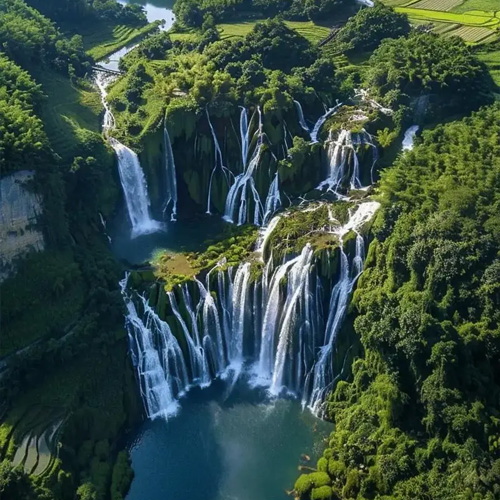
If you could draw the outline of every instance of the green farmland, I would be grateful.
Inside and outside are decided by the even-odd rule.
[[[500,1],[494,0],[384,0],[384,4],[392,6],[399,12],[407,14],[411,21],[417,25],[432,23],[435,32],[444,36],[459,36],[469,43],[473,44],[486,43],[495,40],[500,35]]]
[[[326,27],[317,25],[311,21],[306,22],[294,21],[286,21],[286,23],[290,28],[295,30],[311,42],[316,44],[328,36],[330,29]],[[220,24],[217,26],[222,39],[237,37],[244,37],[252,30],[254,26],[260,20],[254,20],[250,21],[245,21],[237,23],[224,24]]]

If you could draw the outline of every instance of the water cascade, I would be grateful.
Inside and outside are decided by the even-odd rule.
[[[166,201],[164,207],[164,214],[167,215],[170,210],[170,219],[172,222],[176,221],[177,213],[177,184],[175,163],[170,139],[167,128],[166,119],[165,117],[164,126],[164,148],[165,156],[166,178]]]
[[[108,79],[99,72],[95,80],[101,94],[101,100],[105,110],[102,127],[104,134],[117,155],[120,180],[125,199],[128,216],[132,226],[132,237],[136,237],[142,234],[148,234],[162,230],[163,226],[159,222],[152,219],[150,212],[150,204],[146,179],[138,158],[136,154],[129,148],[110,136],[110,132],[115,126],[115,120],[106,99],[107,95],[106,87],[109,82],[109,77]]]
[[[363,268],[364,242],[359,230],[373,215],[379,206],[376,202],[361,203],[343,226],[337,224],[331,231],[339,240],[337,273],[330,279],[318,272],[318,261],[312,246],[308,242],[298,255],[290,257],[277,266],[271,257],[264,258],[266,245],[281,216],[274,217],[259,236],[256,251],[264,265],[261,274],[253,277],[251,262],[243,262],[235,268],[226,269],[222,261],[208,273],[203,281],[197,280],[177,286],[167,294],[166,322],[160,319],[145,298],[128,289],[124,280],[122,290],[128,311],[127,323],[134,363],[140,380],[144,403],[150,416],[165,416],[176,409],[176,399],[192,386],[207,386],[213,378],[232,376],[236,379],[243,371],[248,376],[251,385],[266,387],[273,397],[287,391],[301,398],[303,405],[320,414],[325,396],[335,380],[333,364],[337,336],[346,312],[352,290]],[[355,233],[355,245],[343,246],[347,233]]]
[[[242,156],[242,164],[244,169],[247,162],[248,153],[250,136],[249,135],[249,127],[247,113],[246,107],[240,106],[241,110],[240,119],[240,128]]]
[[[373,143],[370,135],[364,130],[359,133],[352,134],[351,131],[343,129],[339,133],[335,140],[331,131],[327,142],[328,172],[327,178],[319,184],[318,189],[330,191],[336,193],[344,184],[351,189],[362,189],[363,187],[360,177],[360,164],[358,155],[366,145],[372,150],[372,162],[370,174],[373,179],[373,169],[378,157],[377,148]]]
[[[402,150],[404,151],[413,149],[415,136],[418,131],[420,127],[417,125],[413,125],[407,129],[404,134],[404,137],[402,143]]]
[[[324,114],[318,119],[313,128],[310,135],[311,139],[311,143],[318,143],[318,135],[325,121],[339,109],[343,105],[340,103],[335,106],[326,110]]]
[[[231,171],[224,166],[223,158],[221,149],[212,123],[207,108],[206,113],[207,117],[213,140],[214,144],[215,156],[214,166],[211,173],[210,177],[208,193],[207,205],[207,209],[206,213],[211,215],[211,203],[212,189],[213,179],[215,174],[218,169],[220,169],[228,185],[230,184],[228,174],[233,175]]]
[[[259,194],[255,185],[254,174],[260,163],[264,136],[262,124],[262,117],[260,109],[258,108],[259,123],[257,132],[258,136],[256,145],[252,155],[250,161],[246,162],[248,154],[249,133],[248,124],[246,118],[246,113],[242,109],[240,124],[240,129],[242,140],[242,156],[245,161],[243,164],[243,172],[235,177],[234,182],[230,188],[226,199],[225,210],[223,218],[229,222],[241,225],[251,220],[255,225],[260,226],[266,223],[269,218],[281,204],[279,189],[279,180],[277,174],[270,186],[269,191],[264,208]],[[253,218],[250,219],[248,197],[250,195],[253,202]]]
[[[178,399],[188,388],[188,372],[184,357],[178,341],[172,333],[168,324],[160,319],[157,314],[149,305],[145,298],[136,294],[135,301],[130,298],[127,289],[128,276],[120,283],[123,297],[127,309],[126,324],[133,363],[137,370],[140,383],[140,390],[148,418],[166,417],[176,413],[178,408]],[[140,316],[136,307],[137,301],[142,308]]]
[[[324,114],[318,118],[312,129],[309,128],[305,119],[302,107],[299,101],[293,100],[298,114],[300,126],[308,133],[313,144],[318,142],[318,135],[325,121],[339,109],[342,105],[342,102],[333,107],[325,110]]]
[[[128,214],[132,227],[132,237],[136,237],[142,234],[148,234],[162,230],[162,224],[152,219],[150,213],[150,200],[149,200],[146,180],[137,155],[132,150],[110,136],[109,141],[117,156],[118,162],[120,180],[123,190]]]
[[[294,99],[294,103],[298,114],[299,119],[299,123],[304,131],[305,131],[310,135],[311,132],[309,127],[306,122],[305,119],[302,107],[299,101],[295,100]]]

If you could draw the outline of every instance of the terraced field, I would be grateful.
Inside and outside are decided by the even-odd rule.
[[[415,25],[432,24],[436,33],[448,36],[459,36],[472,45],[492,41],[500,36],[500,0],[382,0],[385,4],[394,7],[396,11],[406,14]]]
[[[157,28],[158,23],[154,22],[141,27],[133,27],[125,25],[119,25],[111,26],[100,23],[90,25],[82,29],[79,28],[79,32],[83,37],[84,47],[88,54],[97,60],[102,59],[108,55],[118,50],[122,47],[145,35],[153,30]],[[70,31],[66,34],[71,35]]]
[[[287,26],[293,29],[306,38],[312,43],[316,44],[328,36],[330,29],[326,27],[317,25],[311,21],[307,22],[295,21],[286,21]],[[217,27],[220,33],[222,39],[237,37],[244,37],[252,30],[254,26],[260,20],[253,20],[251,21],[244,21],[236,23],[226,24],[219,24]]]
[[[463,0],[419,0],[415,3],[411,3],[412,8],[424,9],[442,11],[450,11],[455,7],[461,4]]]

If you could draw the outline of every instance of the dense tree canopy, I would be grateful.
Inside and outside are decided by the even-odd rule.
[[[53,20],[73,22],[79,21],[83,18],[89,20],[95,18],[122,23],[139,24],[147,22],[146,17],[141,6],[136,4],[127,4],[123,5],[115,0],[27,0],[27,3],[36,9],[40,12]]]
[[[35,109],[43,97],[41,87],[34,82],[28,73],[7,58],[4,54],[0,52],[0,170],[5,171],[25,168],[25,164],[36,163],[43,151],[48,148],[47,140],[41,121],[35,113]]]
[[[355,15],[351,17],[335,36],[335,43],[338,50],[349,51],[369,51],[375,49],[384,38],[396,38],[407,35],[410,30],[410,25],[406,15],[397,13],[392,9],[377,1],[375,7],[371,8],[362,9]]]
[[[181,24],[191,27],[201,27],[206,17],[211,17],[217,22],[226,21],[252,13],[257,13],[262,17],[269,17],[281,14],[288,19],[325,19],[340,13],[344,9],[353,7],[353,3],[347,0],[229,0],[177,0],[173,7],[176,17]]]
[[[375,222],[375,239],[371,245],[365,269],[354,298],[356,331],[360,336],[366,354],[353,365],[353,382],[340,382],[329,403],[329,411],[337,426],[329,445],[318,465],[319,470],[327,473],[326,483],[340,498],[429,499],[494,499],[500,495],[499,412],[498,408],[500,380],[500,276],[499,271],[500,229],[500,106],[494,105],[462,121],[443,126],[424,134],[423,142],[410,153],[403,155],[382,177],[379,195],[384,207]],[[311,498],[317,483],[306,476],[296,484],[302,498]]]
[[[29,68],[42,64],[51,65],[60,71],[73,73],[82,77],[90,68],[91,59],[86,55],[83,49],[83,42],[81,36],[76,35],[69,39],[62,36],[52,22],[41,14],[35,9],[27,5],[21,0],[0,0],[0,49],[6,53],[10,58],[25,68]]]
[[[426,33],[416,33],[406,38],[401,38],[394,40],[386,39],[372,55],[365,81],[367,86],[389,105],[408,96],[416,97],[426,94],[432,97],[438,105],[451,111],[456,110],[474,109],[480,103],[487,102],[490,97],[491,84],[489,75],[485,67],[477,58],[468,46],[458,37],[445,38]]]

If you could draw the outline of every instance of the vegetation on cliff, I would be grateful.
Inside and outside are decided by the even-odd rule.
[[[355,329],[364,347],[364,356],[353,364],[353,381],[340,382],[328,402],[328,413],[335,422],[336,428],[315,474],[323,474],[328,490],[311,475],[299,478],[295,488],[301,498],[317,498],[320,486],[325,489],[325,498],[449,499],[454,498],[494,499],[499,495],[498,420],[500,331],[499,326],[499,256],[500,245],[498,198],[500,187],[500,106],[493,105],[464,120],[437,127],[424,134],[423,141],[412,152],[400,157],[393,167],[383,173],[380,185],[382,209],[373,226],[375,239],[371,244],[365,270],[354,296]]]
[[[2,335],[0,375],[0,495],[26,500],[123,499],[132,474],[120,437],[140,418],[141,411],[123,327],[123,306],[117,284],[124,271],[109,250],[99,219],[114,214],[120,197],[114,156],[99,132],[100,100],[85,76],[94,61],[83,49],[96,46],[87,39],[62,34],[77,29],[80,21],[101,26],[125,23],[135,30],[145,29],[142,9],[102,0],[0,0],[0,166],[2,174],[28,168],[36,171],[32,189],[43,198],[44,215],[39,222],[47,241],[47,252],[31,254],[19,264],[18,273],[2,282]],[[304,499],[353,498],[418,498],[491,500],[500,494],[498,387],[499,332],[500,224],[498,217],[500,107],[494,104],[469,118],[426,131],[420,145],[383,172],[378,195],[383,208],[372,229],[374,238],[351,311],[365,354],[352,365],[352,381],[340,382],[328,402],[328,414],[337,425],[316,473],[300,477],[294,490]],[[237,16],[284,13],[287,18],[318,19],[347,6],[342,0],[244,1],[239,2],[179,0],[175,7],[181,23],[198,28],[185,37],[158,32],[144,40],[120,65],[126,74],[116,82],[108,95],[118,124],[116,134],[162,168],[158,139],[164,119],[170,129],[179,180],[180,204],[206,206],[205,190],[213,164],[213,142],[206,111],[212,116],[229,164],[241,168],[237,126],[240,105],[246,106],[254,130],[260,106],[267,141],[263,146],[262,171],[279,173],[288,193],[314,189],[322,168],[320,144],[313,144],[298,122],[294,99],[302,101],[306,116],[318,117],[338,99],[348,99],[363,85],[369,89],[365,100],[348,101],[344,111],[326,121],[323,131],[367,127],[380,138],[387,167],[395,155],[388,150],[404,127],[416,121],[427,125],[466,113],[492,101],[492,84],[478,54],[459,39],[410,32],[406,18],[382,6],[359,11],[323,49],[311,43],[278,18],[256,24],[244,38],[221,40],[214,23]],[[168,288],[217,264],[235,265],[252,254],[257,231],[247,225],[209,244],[206,251],[182,257],[158,254],[155,274]],[[320,233],[332,215],[343,223],[349,203],[329,213],[326,204],[311,212],[294,211],[281,221],[269,243],[278,258],[312,240],[320,248],[333,247],[337,241]],[[60,450],[42,476],[30,475],[10,464],[25,436],[64,419]],[[213,205],[224,208],[224,192],[214,183]],[[372,97],[395,112],[387,116],[369,102]],[[361,124],[350,119],[356,110],[366,115]],[[429,98],[429,106],[422,119],[419,106]]]

